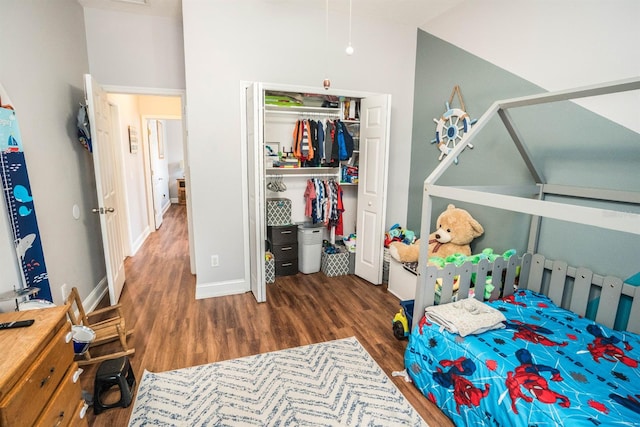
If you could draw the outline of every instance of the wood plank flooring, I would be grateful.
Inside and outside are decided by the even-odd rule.
[[[159,372],[353,336],[357,338],[431,427],[454,425],[411,384],[398,377],[391,377],[391,372],[403,370],[403,354],[407,343],[394,338],[391,326],[393,316],[399,308],[398,299],[381,286],[375,286],[353,275],[328,278],[323,273],[278,277],[275,283],[267,285],[267,302],[258,304],[251,293],[195,301],[195,277],[190,273],[186,211],[183,205],[173,205],[165,215],[162,227],[150,236],[136,255],[125,262],[127,280],[121,299],[127,323],[136,329],[130,341],[137,351],[130,359],[139,384],[144,370]],[[90,426],[127,426],[133,404],[127,408],[114,408],[95,416],[92,410],[87,411]],[[90,364],[81,378],[83,388],[93,394],[93,379],[98,366]]]

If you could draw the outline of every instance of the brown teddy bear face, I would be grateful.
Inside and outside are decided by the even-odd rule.
[[[468,245],[473,239],[482,235],[484,231],[481,225],[464,209],[457,208],[451,203],[447,208],[438,218],[437,224],[438,228],[434,233],[437,241],[442,244],[450,242],[459,245]]]

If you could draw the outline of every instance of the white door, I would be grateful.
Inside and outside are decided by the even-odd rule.
[[[112,305],[118,302],[125,281],[124,258],[123,246],[121,238],[118,199],[117,194],[117,182],[115,162],[115,137],[111,135],[111,120],[110,109],[106,95],[100,85],[89,75],[85,75],[85,92],[93,149],[93,156],[98,205],[93,211],[100,216],[100,222],[110,300]]]
[[[357,244],[355,268],[355,274],[372,283],[377,285],[382,283],[382,272],[387,179],[390,102],[390,95],[378,95],[365,98],[361,102],[360,127],[360,142],[359,175],[357,214]]]
[[[250,288],[258,303],[266,301],[265,264],[265,249],[264,196],[265,191],[263,179],[264,173],[264,157],[262,120],[260,120],[262,100],[262,90],[260,85],[254,83],[246,89],[247,150],[248,164],[248,194],[250,258]]]
[[[162,223],[163,219],[162,203],[163,199],[163,188],[165,184],[159,169],[163,166],[159,160],[159,145],[158,124],[158,120],[147,120],[147,130],[149,145],[149,151],[151,171],[152,186],[152,195],[154,214],[155,230],[159,229]]]

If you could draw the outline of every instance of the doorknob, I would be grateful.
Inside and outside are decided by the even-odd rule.
[[[100,214],[111,213],[115,212],[115,209],[113,207],[109,207],[107,208],[93,208],[92,211],[93,213]]]

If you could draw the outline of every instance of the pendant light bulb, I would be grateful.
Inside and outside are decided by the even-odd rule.
[[[346,54],[350,56],[354,54],[354,49],[351,43],[352,37],[352,0],[349,0],[349,38],[348,45],[345,50]]]
[[[349,44],[345,50],[346,54],[350,56],[353,55],[354,51],[354,49],[350,43]]]

